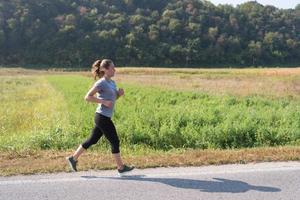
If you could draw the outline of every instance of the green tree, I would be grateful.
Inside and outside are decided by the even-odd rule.
[[[257,61],[260,57],[262,53],[262,46],[261,42],[259,42],[251,41],[248,46],[250,55],[251,55],[252,59],[252,65],[255,66],[256,66],[257,62]]]

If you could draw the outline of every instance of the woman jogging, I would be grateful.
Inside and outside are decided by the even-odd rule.
[[[95,81],[98,76],[99,79],[88,92],[85,97],[85,101],[91,102],[98,103],[94,119],[95,125],[93,129],[90,137],[85,142],[80,145],[73,155],[67,158],[68,163],[73,171],[77,171],[77,162],[80,155],[91,146],[94,144],[96,144],[103,134],[109,141],[111,146],[111,150],[116,162],[119,175],[121,175],[134,169],[134,167],[124,165],[120,155],[119,144],[119,139],[114,125],[111,119],[113,112],[116,99],[124,95],[124,89],[117,89],[115,82],[111,79],[115,73],[115,67],[112,61],[108,59],[104,59],[102,60],[96,60],[92,66],[92,71]],[[95,95],[97,92],[97,98]]]

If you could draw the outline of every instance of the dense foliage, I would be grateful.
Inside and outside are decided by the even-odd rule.
[[[112,59],[119,65],[154,66],[196,66],[237,65],[243,66],[250,65],[290,64],[300,64],[300,4],[293,9],[281,9],[271,6],[264,6],[254,1],[245,3],[234,7],[227,5],[215,5],[207,1],[195,0],[44,0],[0,0],[0,64],[5,65],[10,64],[58,66],[87,67],[98,57],[108,57]]]

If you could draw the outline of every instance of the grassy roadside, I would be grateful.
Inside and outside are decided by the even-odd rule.
[[[290,136],[298,139],[286,144],[299,145],[299,119],[300,69],[236,70],[200,70],[144,69],[120,69],[116,79],[126,90],[126,96],[118,101],[117,113],[115,117],[117,127],[123,140],[123,156],[126,163],[132,163],[139,168],[177,166],[197,166],[213,164],[243,163],[269,161],[277,161],[300,160],[300,146],[254,147],[255,148],[229,149],[236,146],[225,146],[228,150],[212,150],[213,146],[206,150],[197,150],[199,144],[192,141],[209,141],[197,133],[207,129],[211,136],[215,136],[219,133],[219,137],[213,138],[227,143],[236,138],[238,144],[254,132],[257,137],[256,124],[260,125],[266,135],[258,135],[265,141],[270,141],[270,145],[281,145],[281,141],[288,140]],[[0,146],[4,147],[0,154],[0,176],[69,171],[64,157],[72,153],[72,149],[88,136],[92,124],[92,114],[96,106],[84,103],[82,97],[89,86],[93,83],[91,79],[77,75],[85,75],[89,73],[80,73],[48,72],[20,70],[13,71],[0,69],[1,82],[1,94],[0,123]],[[114,162],[109,151],[109,146],[102,142],[98,146],[85,154],[80,159],[79,170],[102,169],[114,169]],[[167,151],[142,148],[152,139],[163,139],[153,144],[164,144],[168,142],[174,142],[173,138],[182,138],[176,144],[187,144],[196,146],[194,150],[184,148],[178,149],[171,148]],[[211,129],[201,124],[192,133],[190,128],[196,128],[197,122],[214,122]],[[154,107],[152,102],[159,102],[165,109],[158,112],[152,113]],[[193,115],[189,114],[185,116],[177,114],[173,110],[178,111],[191,110]],[[153,123],[168,118],[173,119],[162,124]],[[176,89],[174,93],[159,92],[158,87],[163,91]],[[219,118],[224,125],[217,129],[218,122]],[[125,147],[125,139],[133,141]],[[146,86],[142,90],[132,85]],[[189,91],[200,92],[190,96]],[[194,97],[187,102],[184,97]],[[199,116],[204,116],[209,118],[200,120]],[[221,137],[226,134],[235,138]],[[242,137],[238,137],[240,133],[246,133]],[[136,105],[148,105],[141,108]],[[157,130],[157,137],[152,137]],[[229,129],[234,134],[227,134]],[[225,95],[233,96],[225,99]],[[260,144],[267,146],[269,142]],[[56,76],[48,77],[49,73]],[[177,96],[179,91],[182,99]],[[130,119],[126,116],[131,112]],[[203,92],[208,95],[199,95]]]
[[[232,150],[174,150],[166,152],[161,151],[135,152],[123,152],[123,158],[126,163],[134,164],[138,168],[186,166],[197,166],[210,165],[231,164],[235,163],[244,164],[254,162],[287,161],[300,161],[300,147],[284,146],[286,147],[240,149]],[[65,160],[66,156],[72,153],[71,151],[58,151],[48,150],[46,151],[11,152],[0,153],[0,176],[8,176],[22,174],[48,173],[57,172],[68,172],[70,171]],[[95,152],[91,151],[83,154],[79,161],[78,167],[78,171],[93,170],[116,169],[110,152]]]

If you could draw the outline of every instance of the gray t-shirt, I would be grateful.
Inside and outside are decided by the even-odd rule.
[[[104,100],[109,100],[113,102],[113,104],[112,108],[109,108],[102,104],[98,104],[98,106],[96,110],[96,112],[101,114],[107,117],[112,117],[115,103],[117,96],[117,90],[118,92],[115,82],[112,80],[106,80],[105,78],[101,78],[94,84],[98,89],[97,97]]]

